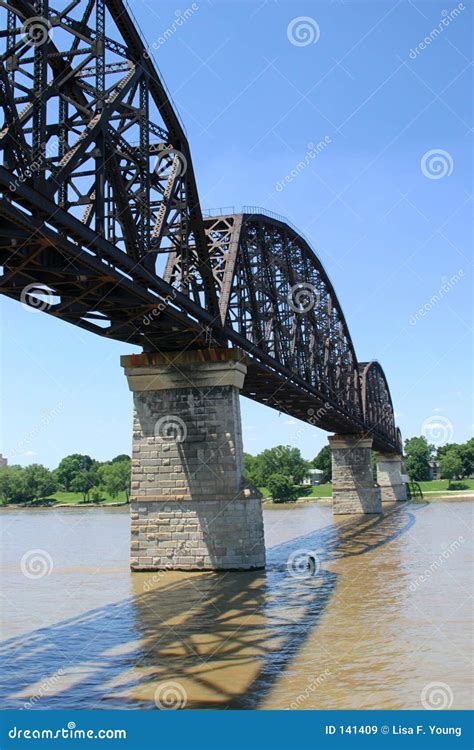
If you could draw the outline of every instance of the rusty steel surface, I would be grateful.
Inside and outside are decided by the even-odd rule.
[[[392,401],[383,370],[377,362],[359,364],[339,301],[325,270],[305,238],[282,218],[255,208],[202,218],[188,141],[166,89],[123,0],[75,0],[54,4],[46,0],[5,0],[1,3],[0,66],[0,105],[2,110],[0,185],[0,292],[104,337],[137,344],[146,352],[179,352],[236,346],[249,367],[243,392],[248,397],[329,431],[371,434],[377,450],[401,452],[401,438],[394,421]]]

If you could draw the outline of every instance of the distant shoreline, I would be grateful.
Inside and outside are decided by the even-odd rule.
[[[121,507],[125,507],[131,504],[124,501],[122,502],[107,502],[65,503],[57,503],[45,501],[41,503],[11,503],[0,506],[0,510],[12,509],[33,510],[38,509],[45,510],[69,508],[77,508],[81,509],[96,508]]]
[[[263,508],[271,508],[295,506],[298,507],[309,504],[316,504],[331,505],[332,501],[332,497],[303,497],[294,502],[287,502],[275,503],[269,498],[263,498]],[[423,499],[407,501],[407,504],[412,505],[421,504],[425,502],[455,501],[464,500],[474,500],[474,492],[468,492],[464,494],[456,493],[447,495],[442,493],[426,493],[428,497],[424,494]],[[405,505],[401,501],[400,506]]]
[[[14,503],[0,506],[0,510],[6,510],[10,509],[19,510],[33,510],[38,509],[42,510],[61,509],[87,509],[127,507],[131,504],[125,501],[117,502],[108,502],[102,503],[98,502],[78,503],[60,503],[58,504],[45,502],[43,503],[30,504]],[[423,499],[408,501],[408,503],[414,505],[426,502],[452,501],[467,500],[474,500],[474,492],[455,492],[448,494],[432,491],[423,494]],[[275,503],[269,498],[262,498],[262,504],[264,508],[290,507],[301,507],[302,505],[315,504],[330,505],[332,502],[332,496],[327,497],[301,497],[295,502],[287,502]]]

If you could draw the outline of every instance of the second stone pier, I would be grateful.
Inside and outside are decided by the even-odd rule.
[[[164,354],[148,353],[121,357],[121,361],[134,397],[134,414],[131,497],[131,570],[183,569],[188,570],[252,569],[265,567],[265,553],[261,499],[259,493],[243,479],[243,453],[239,396],[247,370],[243,355],[239,350],[222,348]]]
[[[338,514],[374,514],[382,512],[381,497],[380,489],[375,485],[371,461],[371,454],[372,438],[358,434],[350,434],[348,435],[335,435],[328,438],[330,444],[332,456],[332,471],[333,513]]]
[[[381,490],[381,496],[382,502],[399,502],[408,501],[406,485],[403,479],[402,466],[402,457],[400,454],[392,453],[385,454],[381,453],[376,453],[377,471],[377,482]]]

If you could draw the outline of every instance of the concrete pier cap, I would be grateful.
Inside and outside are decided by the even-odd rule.
[[[121,360],[134,401],[131,501],[131,570],[246,570],[265,567],[265,556],[261,497],[256,489],[244,480],[243,452],[239,392],[243,385],[247,369],[245,355],[238,349],[215,348],[164,353],[152,352],[123,356]]]

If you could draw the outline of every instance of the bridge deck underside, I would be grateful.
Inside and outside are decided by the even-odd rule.
[[[210,333],[214,320],[207,311],[197,306],[162,280],[133,263],[122,253],[114,253],[110,247],[100,249],[100,255],[94,252],[94,243],[84,246],[86,227],[74,227],[74,219],[68,221],[61,211],[56,212],[56,224],[65,221],[64,232],[58,233],[41,220],[41,209],[37,193],[32,210],[37,216],[28,215],[4,199],[0,200],[0,262],[4,270],[1,280],[1,293],[24,303],[24,290],[30,285],[55,289],[55,298],[46,297],[40,309],[49,314],[104,337],[138,345],[146,350],[179,351],[204,348],[217,343]],[[372,432],[375,450],[392,451],[394,447],[385,437],[342,409],[328,394],[307,386],[297,375],[259,353],[250,342],[231,329],[223,327],[227,342],[242,349],[248,362],[248,371],[243,390],[243,395],[302,421],[329,431],[343,433]]]
[[[324,395],[310,392],[299,384],[274,371],[263,363],[250,359],[247,374],[242,392],[244,396],[275,409],[289,416],[330,432],[342,434],[370,434],[373,438],[373,448],[382,452],[392,452],[394,448],[384,435],[367,427],[363,422],[345,414]],[[306,429],[302,425],[294,428],[296,432]],[[311,433],[305,433],[309,437]]]

